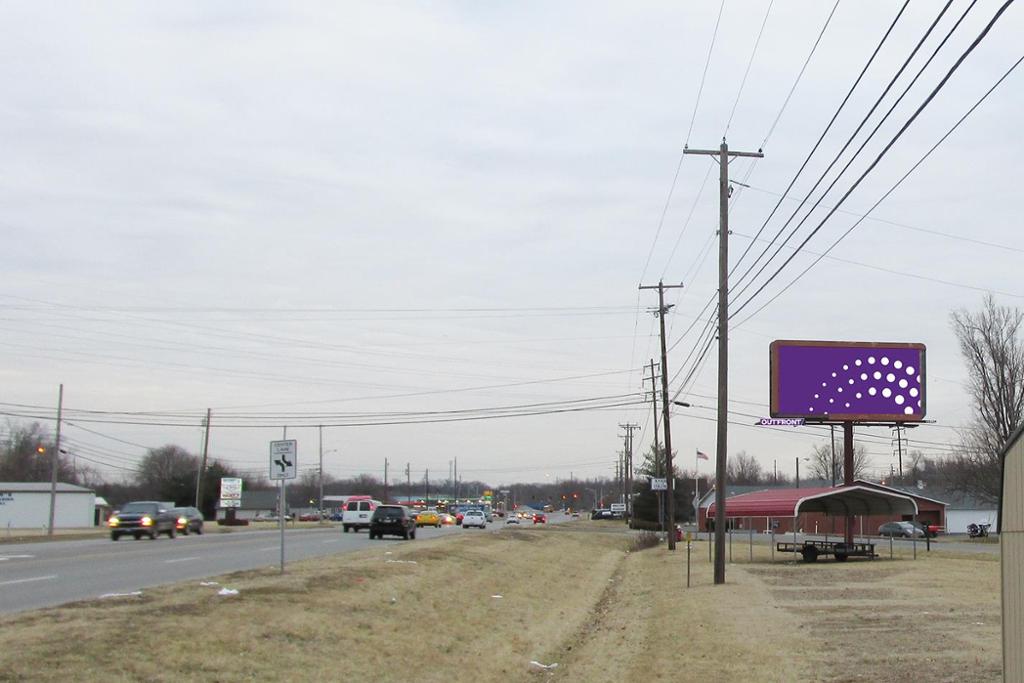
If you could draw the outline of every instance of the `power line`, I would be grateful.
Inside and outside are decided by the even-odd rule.
[[[1024,60],[1023,55],[1001,77],[920,159],[878,200],[874,203],[867,213],[849,228],[814,261],[781,290],[735,326],[736,329],[750,320],[778,298],[835,248],[846,237],[879,205],[909,177],[971,114]]]
[[[783,197],[780,198],[758,230],[755,237],[759,237],[773,217],[785,198],[793,187],[830,130],[863,78],[879,52],[893,31],[909,4],[909,0],[905,0],[898,13],[891,23],[860,72],[817,140],[783,193]],[[730,277],[740,266],[748,254],[751,247],[751,243],[736,262],[729,273]],[[742,275],[739,281],[743,281]]]
[[[874,160],[837,202],[836,207],[840,206],[878,164],[896,142],[937,95],[960,66],[988,33],[1007,8],[1015,0],[1007,0],[996,13],[970,45],[960,56],[946,74],[882,150]],[[833,208],[818,224],[786,260],[755,292],[730,315],[730,319],[749,305],[751,301],[773,281],[837,210]],[[897,187],[960,124],[1018,64],[1014,64],[1004,75],[940,140],[927,154],[870,209],[868,214]],[[859,219],[840,239],[844,237],[864,219]]]
[[[711,42],[709,46],[707,55],[696,98],[694,108],[685,142],[687,147],[693,129],[702,93],[706,78],[718,32],[725,3],[725,0],[722,0],[715,24]]]
[[[761,25],[752,49],[750,57],[743,76],[723,134],[723,138],[727,136],[732,121],[739,102],[747,79],[758,49],[765,27],[773,6],[775,0],[770,0]]]

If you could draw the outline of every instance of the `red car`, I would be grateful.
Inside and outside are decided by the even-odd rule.
[[[546,523],[547,519],[545,514],[541,513],[535,513],[533,517],[533,523],[536,524],[540,523],[541,524]]]

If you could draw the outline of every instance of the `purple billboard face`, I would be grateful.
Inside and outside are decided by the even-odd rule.
[[[856,342],[776,341],[770,345],[771,367],[771,417],[803,417],[809,420],[851,421],[919,421],[925,417],[925,346],[921,344]]]

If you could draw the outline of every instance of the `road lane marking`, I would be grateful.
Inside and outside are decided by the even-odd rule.
[[[14,555],[0,556],[0,562],[5,561],[13,559],[31,559],[35,557],[34,555],[20,554],[22,555]]]
[[[58,577],[55,575],[47,575],[49,576],[36,577],[23,579],[13,580],[6,581],[0,582],[0,586],[12,585],[17,584],[49,580],[55,579]]]
[[[261,548],[260,547],[260,551],[264,551],[277,550],[281,547],[278,545],[276,546],[272,546]]]
[[[175,563],[196,560],[201,559],[198,557],[186,557],[184,558],[180,558],[165,560],[165,563]]]
[[[323,543],[321,544],[335,543],[339,541],[341,539],[329,539],[321,542]]]

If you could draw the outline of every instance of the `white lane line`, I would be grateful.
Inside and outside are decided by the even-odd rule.
[[[322,541],[322,544],[336,543],[341,539],[330,539],[328,540]]]
[[[22,555],[14,555],[0,556],[0,562],[1,562],[13,559],[32,559],[36,556],[32,555],[20,554]]]
[[[198,560],[200,557],[187,557],[183,558],[180,558],[165,560],[165,563],[175,563],[189,561]]]
[[[260,548],[261,551],[264,551],[277,550],[281,547],[278,545],[276,546],[272,546]]]
[[[12,585],[17,584],[49,580],[55,579],[58,577],[55,575],[47,575],[49,576],[36,577],[23,579],[13,580],[6,581],[0,582],[0,586]]]

